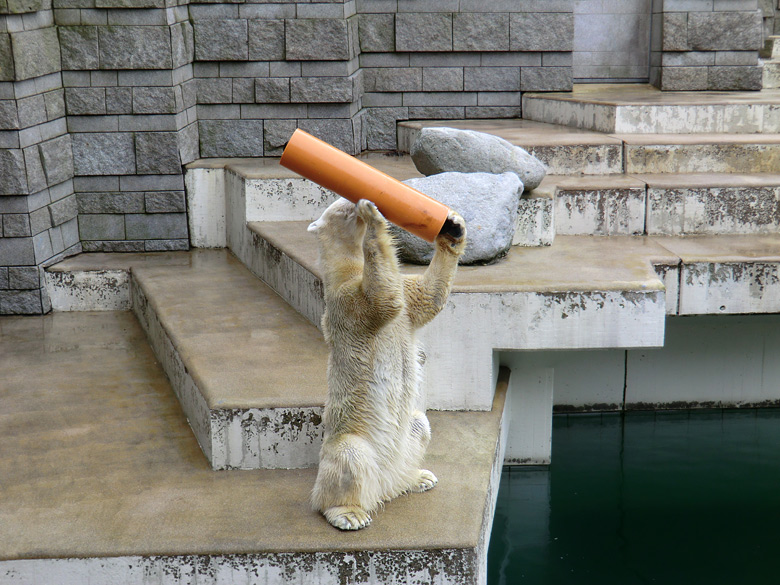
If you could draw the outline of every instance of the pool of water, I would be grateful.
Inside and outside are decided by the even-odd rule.
[[[552,461],[550,468],[506,468],[502,476],[488,559],[489,584],[679,584],[755,584],[780,583],[780,408],[738,411],[685,411],[590,415],[563,415],[554,417]]]

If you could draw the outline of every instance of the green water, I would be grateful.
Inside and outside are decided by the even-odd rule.
[[[514,468],[503,472],[489,552],[488,579],[490,584],[676,584],[780,584],[780,409],[739,411],[702,411],[555,416],[553,426],[552,464],[547,470]]]

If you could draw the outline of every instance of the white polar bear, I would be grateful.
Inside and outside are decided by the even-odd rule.
[[[420,468],[430,437],[430,428],[426,415],[415,408],[420,398],[421,362],[414,332],[438,315],[448,298],[458,262],[465,248],[465,222],[457,213],[451,212],[449,218],[456,235],[438,235],[435,242],[436,250],[431,263],[421,276],[405,276],[401,274],[395,248],[385,219],[371,202],[363,199],[356,205],[343,198],[334,203],[308,228],[318,236],[326,307],[321,326],[330,351],[328,366],[328,392],[324,412],[324,441],[320,454],[319,470],[311,498],[312,505],[334,526],[343,530],[354,530],[369,526],[373,512],[384,502],[406,492],[422,492],[434,487],[438,480],[432,472]]]

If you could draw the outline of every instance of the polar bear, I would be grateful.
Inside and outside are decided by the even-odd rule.
[[[340,197],[309,228],[318,238],[326,307],[322,320],[322,329],[330,351],[328,366],[328,390],[323,417],[324,435],[318,473],[311,497],[312,506],[323,514],[330,524],[342,530],[357,530],[370,525],[372,513],[384,502],[406,492],[422,492],[433,488],[438,480],[432,472],[420,468],[430,437],[430,426],[424,413],[419,410],[422,355],[415,340],[415,331],[433,319],[443,307],[448,297],[457,266],[466,244],[465,222],[457,213],[451,212],[448,219],[455,235],[438,235],[435,242],[436,250],[430,266],[419,276],[402,276],[387,222],[373,203],[362,199],[356,205]]]

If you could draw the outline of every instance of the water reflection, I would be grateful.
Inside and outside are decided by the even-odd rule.
[[[642,584],[647,583],[777,583],[777,552],[780,548],[780,499],[776,496],[780,480],[780,409],[736,411],[701,411],[557,416],[553,424],[553,465],[548,469],[514,469],[503,473],[489,555],[489,583],[510,583]]]

